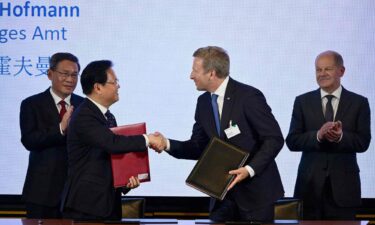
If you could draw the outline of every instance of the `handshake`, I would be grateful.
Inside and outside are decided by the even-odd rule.
[[[153,149],[157,152],[160,153],[165,150],[166,150],[168,141],[161,133],[157,132],[155,132],[155,133],[147,135],[149,142],[149,147]]]
[[[318,134],[318,139],[321,140],[326,140],[330,142],[339,142],[342,136],[343,131],[342,130],[342,125],[341,121],[338,121],[334,122],[327,122],[319,129]]]

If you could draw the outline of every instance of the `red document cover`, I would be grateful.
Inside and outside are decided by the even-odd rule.
[[[150,181],[150,173],[149,162],[148,151],[143,152],[133,152],[121,154],[112,154],[111,156],[112,170],[114,182],[114,187],[123,187],[127,184],[129,179],[131,176],[138,177],[141,182],[145,182]],[[141,135],[146,133],[146,123],[139,123],[137,124],[126,125],[110,128],[115,134],[127,136],[137,135]]]

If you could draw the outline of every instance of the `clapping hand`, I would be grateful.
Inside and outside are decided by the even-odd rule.
[[[330,142],[337,142],[340,138],[342,134],[342,123],[341,121],[337,121],[335,122],[327,122],[320,128],[318,132],[318,136],[319,140],[327,140]]]
[[[74,107],[72,104],[70,107],[68,107],[66,112],[62,118],[61,121],[60,126],[61,124],[61,130],[64,132],[62,133],[66,133],[66,131],[68,127],[72,113],[73,113]]]
[[[342,134],[342,125],[341,121],[336,121],[338,122],[334,122],[334,127],[328,130],[327,134],[326,135],[326,139],[331,142],[337,142],[340,138]]]

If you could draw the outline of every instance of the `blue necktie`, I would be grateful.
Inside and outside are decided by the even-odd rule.
[[[220,136],[220,132],[221,134],[220,129],[221,131],[220,126],[220,119],[218,107],[217,101],[218,95],[216,94],[212,94],[211,99],[212,107],[214,115],[216,128],[219,138]]]
[[[107,118],[107,124],[109,128],[116,127],[117,125],[116,120],[113,114],[108,110],[107,111],[105,114],[105,115]]]
[[[329,121],[333,121],[334,119],[334,114],[332,104],[332,99],[335,97],[332,95],[327,95],[324,97],[326,97],[328,101],[327,101],[326,105],[325,118],[327,122]]]

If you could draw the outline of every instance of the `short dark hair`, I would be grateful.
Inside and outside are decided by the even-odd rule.
[[[229,55],[227,53],[223,48],[215,46],[206,46],[208,47],[203,47],[198,49],[193,53],[193,57],[203,58],[203,67],[205,71],[205,72],[209,72],[211,70],[215,70],[216,72],[217,77],[221,78],[225,78],[229,75],[230,63]]]
[[[78,66],[78,71],[80,71],[80,66],[78,58],[74,55],[70,53],[63,52],[59,52],[54,54],[53,54],[50,59],[49,65],[49,69],[52,70],[56,70],[57,66],[61,61],[66,60],[76,63]]]
[[[82,87],[83,93],[87,95],[92,93],[93,88],[95,83],[105,84],[107,81],[107,70],[111,68],[113,65],[111,61],[109,60],[98,60],[100,61],[95,61],[91,62],[86,66],[82,72],[80,81]]]
[[[334,57],[334,58],[336,65],[337,66],[341,67],[344,66],[344,61],[342,57],[338,52],[332,51],[331,52]]]

